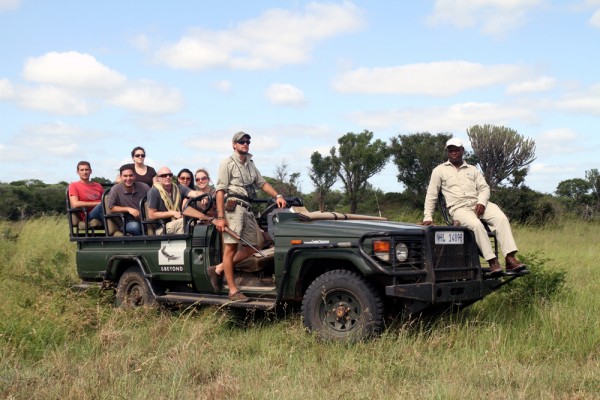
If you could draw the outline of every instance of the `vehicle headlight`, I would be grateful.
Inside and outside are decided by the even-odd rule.
[[[396,259],[400,262],[405,262],[408,258],[408,248],[406,244],[402,243],[397,243],[395,247],[395,255]]]

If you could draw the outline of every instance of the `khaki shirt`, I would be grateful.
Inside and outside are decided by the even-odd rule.
[[[231,156],[223,160],[220,165],[217,178],[216,191],[223,190],[226,194],[230,194],[247,197],[250,197],[245,188],[246,185],[253,185],[257,188],[261,188],[266,182],[254,164],[251,153],[246,154],[244,163],[241,161],[238,154],[234,152]]]
[[[423,221],[432,221],[432,215],[438,200],[438,194],[440,190],[444,196],[448,209],[454,209],[462,207],[473,207],[477,204],[481,204],[486,207],[490,196],[490,189],[483,176],[477,168],[464,162],[458,169],[448,161],[439,165],[433,170],[427,191],[424,208],[424,217]]]

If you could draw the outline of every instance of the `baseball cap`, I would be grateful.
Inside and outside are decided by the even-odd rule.
[[[448,148],[450,146],[460,147],[464,147],[463,144],[462,140],[461,140],[458,138],[450,138],[446,143],[446,148]]]
[[[252,137],[248,134],[242,131],[239,132],[235,133],[233,137],[232,142],[236,142],[241,139],[245,136],[247,136],[249,140]]]

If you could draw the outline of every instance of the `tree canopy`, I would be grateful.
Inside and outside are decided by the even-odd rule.
[[[363,199],[368,183],[368,179],[382,170],[387,162],[389,157],[389,149],[387,144],[379,139],[372,142],[373,132],[366,130],[358,134],[350,132],[339,138],[337,152],[335,147],[331,149],[331,157],[335,164],[338,175],[345,187],[349,202],[350,213],[356,213],[358,202]]]
[[[535,142],[531,139],[526,139],[510,127],[487,125],[475,125],[466,130],[483,175],[490,187],[494,189],[507,179],[512,177],[513,186],[521,184],[524,180],[528,170],[528,165],[535,161]]]
[[[571,200],[576,204],[583,204],[587,193],[591,190],[591,185],[589,181],[579,178],[575,178],[571,179],[565,180],[559,183],[556,190],[556,195],[567,198]]]
[[[309,176],[315,187],[315,193],[320,212],[325,210],[325,199],[330,192],[337,179],[337,170],[332,156],[331,155],[323,157],[317,150],[311,156],[311,167],[309,170]]]
[[[598,169],[592,169],[585,172],[585,176],[588,181],[590,184],[590,188],[594,196],[596,201],[600,204],[600,173]]]
[[[405,190],[411,194],[411,198],[415,206],[422,207],[431,173],[436,166],[445,161],[446,157],[445,146],[446,141],[451,138],[451,134],[440,133],[435,135],[426,132],[407,135],[401,135],[391,138],[391,145],[390,147],[394,162],[398,169],[398,181],[404,184]]]

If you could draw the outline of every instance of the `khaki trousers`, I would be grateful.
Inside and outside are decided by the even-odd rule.
[[[495,232],[500,247],[504,255],[514,252],[518,250],[515,242],[513,236],[508,218],[496,204],[489,201],[481,220],[485,221],[489,226],[492,232]],[[460,221],[461,225],[466,227],[473,231],[479,248],[485,260],[490,260],[496,257],[492,248],[491,243],[486,230],[474,211],[475,206],[472,207],[467,206],[449,210],[451,217],[456,221]]]

